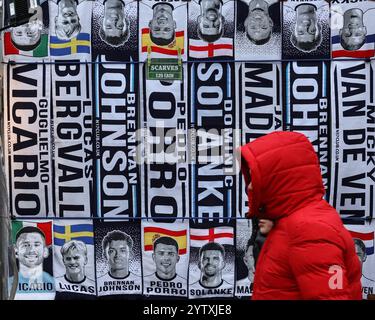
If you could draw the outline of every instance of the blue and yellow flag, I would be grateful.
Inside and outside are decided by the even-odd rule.
[[[69,55],[77,53],[90,53],[91,45],[90,38],[90,34],[86,33],[80,33],[75,37],[69,40],[62,40],[55,36],[50,36],[50,56],[60,56]]]
[[[83,224],[69,225],[63,226],[54,224],[53,228],[54,232],[54,244],[58,246],[63,246],[67,242],[74,240],[79,240],[89,245],[94,245],[94,241],[93,224]]]

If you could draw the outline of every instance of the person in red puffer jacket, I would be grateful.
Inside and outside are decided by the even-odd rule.
[[[256,267],[252,300],[319,299],[343,299],[358,300],[362,298],[360,281],[361,275],[360,264],[356,255],[354,241],[344,226],[337,211],[323,199],[325,193],[318,159],[312,145],[304,135],[297,132],[272,132],[241,147],[240,146],[241,168],[247,188],[250,209],[247,218],[270,219],[275,223],[268,235],[260,253]]]

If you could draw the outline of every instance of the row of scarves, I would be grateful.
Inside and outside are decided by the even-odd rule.
[[[149,81],[145,75],[146,64],[130,63],[137,60],[137,17],[140,21],[152,19],[152,7],[159,1],[125,2],[129,16],[135,19],[128,26],[131,31],[124,45],[114,47],[105,43],[99,29],[105,6],[99,1],[80,1],[76,7],[81,27],[76,38],[61,40],[61,31],[57,26],[59,19],[50,18],[58,15],[60,2],[46,1],[42,3],[44,16],[43,25],[50,27],[49,46],[57,55],[46,58],[39,54],[27,57],[18,52],[6,50],[8,41],[12,42],[10,32],[4,33],[5,61],[16,61],[4,65],[4,144],[11,214],[18,217],[154,217],[194,217],[198,223],[200,216],[220,218],[242,216],[247,212],[243,183],[234,155],[236,147],[264,134],[281,129],[302,132],[311,140],[319,157],[328,201],[337,208],[343,218],[372,218],[374,205],[375,162],[374,157],[374,62],[361,60],[325,62],[321,61],[305,61],[276,63],[205,62],[205,56],[191,64],[183,64],[183,81]],[[145,60],[150,53],[149,47],[141,46],[140,59]],[[374,3],[365,1],[358,4],[364,12]],[[167,57],[164,53],[152,48],[151,54],[158,57]],[[187,10],[185,2],[176,6],[175,10]],[[142,6],[149,11],[149,15],[139,14]],[[48,37],[46,33],[41,44],[48,45]],[[186,50],[180,52],[184,60],[188,57]],[[193,0],[187,7],[198,6]],[[226,1],[223,10],[232,3]]]
[[[4,33],[4,56],[15,55],[37,57],[49,57],[56,60],[77,53],[85,53],[90,56],[91,51],[111,53],[120,61],[129,61],[129,55],[133,61],[144,61],[148,57],[180,57],[184,60],[214,59],[259,60],[343,58],[369,58],[374,56],[375,48],[375,24],[371,19],[375,12],[375,3],[369,0],[353,3],[346,1],[334,1],[330,4],[323,0],[313,0],[307,1],[291,0],[282,2],[273,0],[209,0],[175,1],[168,3],[152,0],[137,1],[129,0],[92,1],[84,0],[40,0],[43,11],[43,21],[36,21],[13,29]],[[71,18],[64,18],[64,11],[69,10]]]
[[[4,125],[6,173],[10,199],[10,212],[17,217],[56,217],[69,218],[86,217],[121,218],[144,217],[156,219],[192,218],[198,224],[203,218],[220,219],[231,217],[244,217],[248,210],[244,184],[235,155],[236,147],[275,130],[288,130],[301,132],[310,139],[319,157],[327,199],[338,211],[344,220],[373,218],[375,173],[374,92],[374,62],[357,61],[268,63],[198,63],[184,68],[184,82],[151,81],[144,77],[144,65],[138,70],[133,65],[98,64],[93,66],[86,64],[31,64],[7,65],[5,69],[4,96]]]
[[[342,50],[339,30],[323,33],[318,49],[309,53],[299,51],[291,42],[291,29],[286,33],[296,12],[293,8],[298,1],[286,1],[282,35],[275,18],[271,40],[264,45],[254,45],[248,38],[242,25],[242,39],[238,42],[241,26],[233,27],[236,15],[238,25],[245,4],[240,1],[223,1],[222,11],[225,16],[224,33],[220,40],[207,44],[197,35],[197,23],[200,7],[196,1],[173,3],[177,26],[176,41],[170,46],[159,46],[151,41],[149,26],[153,13],[152,7],[159,1],[124,2],[130,32],[125,42],[118,46],[107,44],[100,30],[104,7],[100,1],[79,1],[77,8],[81,29],[70,39],[62,39],[57,27],[58,3],[42,2],[44,17],[41,42],[36,50],[18,50],[9,33],[4,34],[4,61],[15,61],[4,65],[4,132],[5,160],[11,212],[14,217],[105,218],[122,218],[143,217],[164,225],[162,229],[180,230],[177,218],[190,219],[189,235],[193,229],[204,230],[200,237],[215,234],[214,228],[228,228],[229,218],[243,217],[248,210],[245,189],[233,152],[235,147],[275,130],[290,130],[304,133],[313,144],[320,161],[327,200],[337,209],[346,225],[360,234],[352,236],[362,239],[369,248],[362,281],[374,280],[372,259],[373,234],[364,218],[373,219],[375,170],[374,97],[374,63],[362,60],[324,62],[306,61],[276,63],[220,62],[221,57],[248,60],[291,58],[367,58],[373,56],[374,43],[371,34],[371,23],[366,22],[366,43],[358,50]],[[53,297],[58,298],[62,293],[89,296],[120,290],[121,294],[134,290],[145,295],[176,294],[176,289],[183,297],[234,296],[248,295],[249,290],[238,286],[239,280],[246,280],[247,271],[242,258],[233,258],[238,253],[243,254],[249,231],[241,232],[238,219],[235,227],[229,224],[237,244],[223,244],[229,258],[225,270],[234,276],[222,279],[229,284],[222,292],[199,287],[200,267],[187,261],[198,261],[199,249],[195,249],[190,236],[189,253],[181,254],[177,267],[186,265],[176,273],[186,280],[169,285],[155,279],[145,285],[144,278],[154,273],[152,252],[131,270],[140,270],[141,288],[133,282],[113,283],[111,279],[100,287],[97,276],[106,277],[103,254],[93,249],[102,239],[96,228],[78,230],[91,236],[91,244],[85,243],[91,255],[90,273],[82,286],[66,281],[60,246],[55,244],[49,250],[49,275],[53,275]],[[195,58],[195,63],[183,64],[183,81],[149,81],[145,75],[145,64],[131,62],[144,61],[149,57],[170,57],[180,55],[183,60]],[[340,4],[342,12],[355,8],[362,9],[364,22],[371,15],[366,12],[374,3],[365,1],[357,4]],[[62,221],[50,243],[54,243],[69,222]],[[363,282],[364,296],[373,293],[371,282]],[[320,26],[324,20],[329,31],[328,11],[321,10]],[[144,237],[144,231],[138,231],[139,245]],[[46,296],[39,291],[33,298]],[[187,287],[179,291],[181,284],[187,283]],[[322,8],[318,2],[312,1],[317,8]],[[92,224],[91,219],[81,225]]]
[[[41,55],[27,57],[18,52],[4,50],[6,61],[16,61],[4,65],[4,137],[6,169],[10,199],[10,210],[13,216],[55,217],[193,217],[197,223],[203,216],[220,218],[242,216],[247,212],[243,183],[234,155],[236,147],[264,134],[281,129],[302,132],[311,140],[319,157],[328,201],[337,208],[343,218],[372,219],[374,204],[375,161],[374,156],[374,62],[360,60],[323,62],[309,61],[274,63],[251,63],[205,62],[204,56],[192,64],[183,64],[183,81],[150,81],[145,76],[146,64],[129,63],[137,60],[137,20],[128,25],[131,31],[125,44],[115,47],[106,45],[99,29],[104,7],[100,1],[80,1],[76,7],[81,27],[75,40],[60,40],[59,19],[50,18],[58,15],[60,2],[44,1],[44,25],[50,27],[50,48],[59,53],[55,57],[45,58]],[[148,20],[152,18],[152,8],[158,1],[128,2],[124,3],[130,17]],[[358,4],[365,11],[374,3],[365,1]],[[4,46],[12,40],[9,32],[4,34]],[[146,51],[141,53],[141,60],[145,60],[150,52],[146,45]],[[140,14],[142,5],[149,10],[149,15]],[[163,58],[163,53],[152,49],[150,53]],[[174,10],[186,10],[185,3]],[[48,44],[48,36],[40,44]],[[197,6],[193,0],[188,6]],[[180,52],[185,60],[186,51]]]
[[[16,299],[44,299],[89,298],[112,296],[134,296],[143,297],[163,296],[173,298],[251,297],[255,269],[251,246],[248,241],[251,233],[251,223],[247,220],[241,220],[216,227],[197,227],[185,221],[171,223],[158,223],[146,221],[121,221],[61,220],[33,222],[29,220],[14,220],[12,224],[14,246],[18,263],[19,277]],[[360,242],[363,250],[361,257],[362,273],[363,299],[374,293],[375,280],[374,263],[374,235],[375,227],[373,223],[365,226],[346,225],[356,242]]]

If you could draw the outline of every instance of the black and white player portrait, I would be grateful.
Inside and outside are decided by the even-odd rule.
[[[177,25],[174,19],[173,14],[174,7],[168,3],[157,3],[152,7],[153,13],[153,18],[149,21],[150,35],[152,42],[160,46],[167,45],[171,44],[175,39],[175,32]]]
[[[98,0],[93,3],[92,10],[92,17],[91,30],[92,40],[93,58],[98,58],[98,55],[106,54],[106,60],[127,61],[131,58],[137,60],[138,50],[138,2],[131,0]]]
[[[246,277],[237,281],[236,285],[239,286],[244,286],[250,288],[254,280],[255,268],[255,261],[253,251],[254,246],[254,242],[252,238],[250,238],[247,243],[246,248],[246,250],[243,257],[243,261],[247,268],[248,272]]]
[[[129,38],[130,33],[129,22],[126,17],[125,10],[125,5],[124,1],[120,0],[103,0],[104,9],[104,13],[103,18],[100,25],[99,34],[101,39],[108,44],[115,47],[118,47],[124,44]]]
[[[187,222],[173,224],[167,223],[142,222],[143,240],[144,249],[142,253],[143,283],[143,294],[147,296],[161,296],[180,297],[187,297],[187,271],[188,265],[187,260],[189,255],[189,251],[187,247]]]
[[[78,35],[81,29],[80,19],[78,15],[77,10],[78,0],[57,0],[58,9],[57,12],[57,16],[53,19],[55,19],[55,29],[56,35],[59,39],[64,40],[68,40]]]
[[[240,0],[236,2],[236,43],[235,47],[236,59],[247,60],[276,60],[281,58],[281,39],[282,35],[281,30],[281,3],[277,0]]]
[[[354,241],[356,254],[360,262],[361,267],[361,271],[363,271],[363,265],[366,260],[367,256],[366,251],[366,247],[364,243],[361,239],[355,238],[353,238]]]
[[[202,246],[199,251],[199,257],[198,266],[201,272],[199,283],[203,288],[216,288],[222,285],[226,282],[223,278],[222,272],[225,266],[225,248],[221,244],[214,242],[209,242]],[[193,283],[192,286],[196,285],[198,283]]]
[[[269,11],[269,4],[264,0],[251,0],[249,3],[248,15],[244,22],[247,37],[252,42],[257,45],[261,45],[269,42],[271,37],[274,24],[270,16]]]
[[[21,286],[19,287],[27,286],[28,290],[25,291],[31,290],[28,288],[33,285],[36,289],[44,283],[49,286],[49,290],[52,290],[54,286],[54,279],[50,274],[44,271],[43,264],[44,260],[49,257],[49,250],[46,244],[46,237],[42,230],[36,227],[31,226],[27,226],[18,231],[14,246],[16,259],[18,260],[19,277],[18,281]]]
[[[369,296],[373,297],[374,296],[373,289],[375,286],[375,280],[371,279],[366,275],[365,276],[364,267],[364,263],[366,262],[367,258],[366,248],[365,244],[362,240],[357,238],[353,238],[355,246],[355,250],[361,266],[361,273],[362,275],[361,279],[362,287],[362,293],[363,299],[369,299]]]
[[[362,10],[358,8],[352,8],[345,11],[343,15],[343,27],[339,31],[341,43],[342,47],[347,50],[352,51],[360,49],[364,44],[366,40],[367,30],[363,20],[364,14]]]
[[[189,42],[189,56],[194,59],[211,58],[232,57],[234,53],[235,21],[235,1],[231,0],[191,0],[188,4],[187,26]]]
[[[144,277],[144,294],[149,295],[153,295],[182,296],[186,296],[187,292],[187,288],[186,287],[187,283],[186,279],[181,276],[177,273],[177,265],[180,260],[179,249],[178,243],[174,238],[167,236],[159,236],[153,243],[153,248],[152,259],[155,265],[155,272]]]
[[[34,20],[23,25],[12,28],[11,33],[11,39],[14,46],[20,50],[26,51],[30,51],[35,49],[40,44],[41,38],[41,34],[43,23],[39,20]]]
[[[13,46],[20,51],[28,52],[32,52],[40,46],[38,56],[46,56],[47,54],[46,49],[48,41],[46,41],[49,33],[49,5],[47,0],[40,0],[40,6],[39,6],[41,10],[36,17],[32,17],[29,21],[23,24],[9,29],[10,41]],[[8,17],[4,17],[5,22],[8,24]],[[20,52],[17,54],[25,54]]]
[[[180,259],[179,253],[179,249],[177,241],[171,237],[163,236],[156,239],[153,244],[153,251],[152,258],[155,264],[156,270],[155,274],[150,276],[154,276],[159,279],[165,281],[175,280],[180,281],[186,281],[176,273],[176,266]]]
[[[256,235],[254,231],[254,223],[250,220],[240,220],[236,222],[236,271],[235,294],[238,297],[242,297],[247,300],[252,294],[253,290],[253,286],[255,271],[255,259],[256,253],[255,246],[255,241]],[[246,210],[242,212],[246,212]]]
[[[197,32],[200,39],[204,41],[209,43],[217,41],[223,34],[224,30],[224,18],[222,12],[223,0],[199,0],[200,10],[200,14],[197,19],[198,25]]]
[[[81,241],[77,240],[72,240],[67,242],[62,246],[60,251],[62,257],[62,261],[65,267],[66,272],[63,277],[58,277],[57,279],[62,282],[74,284],[80,284],[86,286],[94,286],[95,284],[94,280],[91,279],[86,276],[85,267],[88,262],[88,256],[87,247],[85,243]]]
[[[365,244],[362,240],[357,238],[353,238],[354,241],[356,254],[360,262],[361,267],[362,277],[363,278],[368,281],[372,283],[372,287],[373,286],[375,285],[375,280],[371,279],[364,275],[364,271],[363,273],[364,267],[364,263],[366,262],[367,258],[366,248]]]
[[[295,23],[291,35],[291,41],[294,47],[304,52],[311,52],[316,50],[322,41],[322,33],[321,26],[318,21],[317,12],[317,7],[313,4],[307,3],[303,3],[295,7],[295,15],[296,13]]]
[[[107,233],[107,235],[103,238],[102,245],[103,254],[107,260],[108,266],[108,273],[104,277],[109,278],[106,280],[115,279],[124,279],[128,277],[131,273],[129,269],[129,257],[132,252],[133,248],[133,241],[131,237],[127,234],[119,230],[114,230]]]
[[[141,262],[140,255],[140,240],[139,236],[140,230],[138,224],[131,222],[117,222],[113,223],[107,222],[99,222],[95,224],[96,239],[95,243],[96,253],[96,266],[97,288],[98,296],[129,295],[140,294],[142,291]]]

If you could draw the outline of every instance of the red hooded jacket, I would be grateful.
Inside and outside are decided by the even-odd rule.
[[[241,168],[247,186],[251,179],[253,190],[248,192],[250,210],[248,214],[249,218],[255,217],[273,220],[275,224],[264,244],[257,262],[254,283],[253,299],[357,299],[361,299],[361,270],[360,263],[355,251],[354,241],[344,226],[337,211],[324,200],[324,189],[318,159],[312,145],[304,135],[294,132],[273,132],[241,147]]]

